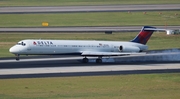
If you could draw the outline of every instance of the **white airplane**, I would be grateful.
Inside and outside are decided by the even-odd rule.
[[[84,63],[88,63],[88,56],[99,57],[96,59],[96,63],[102,63],[102,57],[107,56],[119,56],[135,54],[145,51],[149,48],[148,47],[146,44],[149,39],[155,30],[158,30],[154,27],[146,26],[144,26],[138,35],[132,40],[128,42],[120,41],[104,41],[84,40],[52,40],[32,39],[28,39],[20,41],[15,45],[9,49],[9,52],[16,55],[16,60],[19,60],[19,56],[22,55],[80,55],[84,57],[82,61]]]

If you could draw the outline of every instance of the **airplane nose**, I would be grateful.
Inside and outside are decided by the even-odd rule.
[[[14,46],[10,48],[9,51],[11,53],[15,54],[19,52],[19,49],[15,46]]]

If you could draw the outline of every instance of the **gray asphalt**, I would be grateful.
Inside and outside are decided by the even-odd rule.
[[[161,73],[179,73],[180,71],[180,50],[178,49],[169,49],[171,50],[155,51],[151,51],[146,55],[122,57],[116,57],[112,58],[108,63],[108,61],[101,64],[97,64],[93,61],[91,61],[95,59],[93,58],[90,59],[90,63],[84,65],[81,61],[82,57],[72,56],[67,57],[63,56],[55,56],[57,57],[50,56],[46,56],[46,58],[38,58],[32,59],[34,58],[26,59],[28,58],[23,58],[19,61],[15,61],[15,59],[1,60],[0,61],[0,79],[21,78],[29,78],[50,77],[59,77],[80,76],[88,76],[109,75],[115,75],[140,74]],[[111,60],[115,60],[115,62],[113,61]],[[1,73],[4,72],[5,74]],[[107,59],[103,60],[104,61]]]
[[[174,64],[175,64],[180,66],[180,62],[157,62],[153,61],[149,62],[132,62],[126,63],[128,62],[116,63],[110,63],[98,64],[94,63],[84,64],[79,61],[81,60],[72,59],[70,60],[59,60],[41,61],[37,61],[31,62],[33,61],[25,62],[16,62],[4,63],[0,63],[0,71],[7,70],[9,71],[5,73],[7,73],[10,71],[14,72],[17,71],[12,69],[20,69],[18,74],[13,74],[9,75],[9,74],[0,75],[0,79],[22,78],[32,78],[51,77],[63,77],[82,76],[90,76],[109,75],[118,75],[137,74],[142,74],[161,73],[179,73],[180,71],[180,69],[175,68],[174,70]],[[89,72],[62,72],[62,69],[67,67],[68,68],[69,67],[68,71],[74,70],[74,68],[80,67],[87,68],[85,67],[94,68],[100,67],[99,68],[103,67],[105,70],[105,68],[110,68],[115,69],[114,71],[110,70],[105,71],[101,71],[102,69],[96,72],[89,70]],[[39,70],[40,71],[37,73],[33,73],[29,74],[27,73],[31,71],[26,69],[35,69],[31,72],[35,72],[40,68],[44,70]],[[117,66],[121,68],[128,68],[124,70],[117,70],[116,72],[116,68],[114,68],[114,66],[116,67]],[[61,69],[57,72],[53,73],[53,70],[52,71],[49,69],[54,69],[52,68],[59,68],[55,70]],[[40,73],[40,72],[45,71],[49,70],[51,72],[44,73]],[[160,69],[158,68],[159,66],[164,67],[164,69]],[[26,72],[25,74],[21,74],[21,72]],[[156,68],[158,69],[153,69],[151,67]],[[131,69],[131,68],[136,68],[132,70]],[[171,66],[167,68],[166,66]],[[151,68],[151,69],[145,69],[147,68]],[[144,69],[139,69],[139,68],[143,68]],[[21,69],[25,69],[26,70],[21,70]],[[103,66],[108,66],[106,67]]]
[[[21,32],[25,33],[32,32],[30,33],[36,32],[40,33],[53,32],[110,32],[108,31],[113,32],[136,32],[141,30],[142,26],[125,26],[117,27],[119,26],[111,27],[113,26],[107,27],[108,26],[104,27],[88,27],[82,26],[84,27],[34,27],[36,28],[31,27],[25,28],[26,27],[22,28],[0,28],[0,33],[6,32],[10,33],[11,31],[11,33],[16,32],[14,33]],[[166,29],[179,30],[180,28],[180,26],[154,26],[161,29]]]
[[[180,4],[162,4],[160,5],[113,5],[97,6],[66,6],[50,7],[0,7],[0,14],[17,14],[34,13],[62,13],[79,12],[114,12],[112,11],[116,12],[133,11],[155,11],[172,10],[180,10]]]
[[[62,55],[52,56],[54,55],[47,56],[49,55],[41,56],[20,56],[20,61],[16,61],[15,58],[16,57],[6,58],[1,58],[0,61],[0,69],[4,69],[21,68],[26,68],[45,67],[64,67],[69,66],[67,67],[77,66],[81,66],[106,65],[120,65],[127,64],[132,65],[143,64],[168,63],[180,63],[180,49],[165,49],[163,50],[152,50],[147,52],[143,54],[132,55],[128,56],[119,56],[110,58],[108,57],[103,57],[103,64],[96,64],[95,61],[96,57],[89,57],[91,61],[88,62],[91,62],[87,64],[83,64],[81,61],[83,57],[82,56],[64,55],[60,56]]]
[[[86,66],[100,66],[117,65],[146,65],[150,64],[148,65],[155,64],[163,64],[168,63],[166,64],[180,63],[180,61],[158,61],[154,60],[146,61],[141,61],[141,59],[134,61],[129,61],[113,62],[105,62],[101,64],[96,64],[95,62],[91,62],[87,64],[82,63],[81,61],[83,57],[74,57],[74,59],[72,58],[68,58],[70,57],[66,58],[61,57],[57,58],[57,57],[53,59],[48,59],[46,60],[45,58],[41,58],[41,60],[35,59],[21,59],[20,61],[16,61],[14,58],[13,61],[9,62],[10,61],[4,62],[0,62],[0,69],[9,69],[26,68],[32,68],[55,67],[70,67],[83,66],[81,67]],[[120,57],[122,58],[118,58],[121,60],[128,60],[128,57]],[[135,57],[138,58],[140,57]],[[27,61],[22,61],[25,60]],[[94,59],[93,57],[92,59]],[[129,59],[131,59],[130,57]]]

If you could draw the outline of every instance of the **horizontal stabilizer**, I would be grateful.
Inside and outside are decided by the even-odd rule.
[[[164,29],[152,28],[144,28],[144,30],[148,30],[157,31],[166,31],[168,29]]]

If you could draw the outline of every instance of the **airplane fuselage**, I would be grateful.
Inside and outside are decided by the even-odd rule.
[[[110,41],[96,41],[78,40],[23,40],[19,42],[15,45],[9,50],[14,54],[19,54],[24,55],[22,54],[29,55],[59,55],[68,54],[73,55],[71,54],[77,55],[81,55],[81,53],[85,51],[96,52],[117,52],[121,53],[126,52],[138,52],[147,50],[148,48],[147,46],[142,44],[131,42]],[[123,48],[120,48],[121,47]]]

